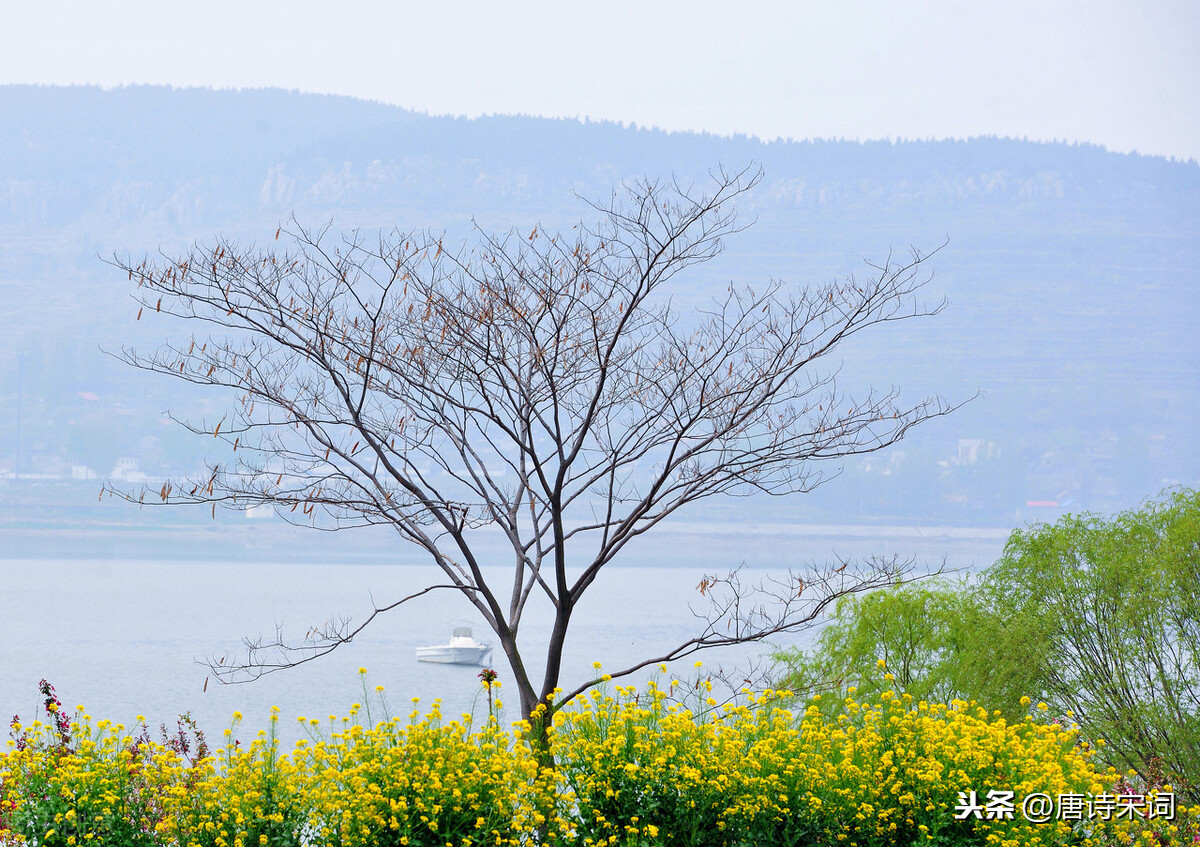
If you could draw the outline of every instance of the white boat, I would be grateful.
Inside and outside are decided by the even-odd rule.
[[[453,629],[449,644],[420,647],[416,648],[416,654],[418,661],[437,663],[472,665],[482,665],[492,650],[491,645],[478,642],[474,639],[470,627],[458,626]]]

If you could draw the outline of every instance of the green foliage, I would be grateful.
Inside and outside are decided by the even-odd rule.
[[[785,670],[780,686],[806,694],[832,694],[854,686],[862,696],[872,696],[896,686],[918,699],[945,702],[966,697],[970,693],[959,678],[962,645],[967,636],[963,628],[969,618],[968,599],[962,586],[945,581],[932,581],[845,597],[838,602],[831,621],[824,627],[813,650],[792,649],[775,655]]]
[[[103,720],[93,726],[85,715],[72,726],[73,739],[36,720],[28,728],[13,722],[15,753],[0,756],[0,845],[25,843],[42,847],[65,847],[93,839],[96,843],[124,847],[155,847],[158,843],[155,828],[162,814],[163,785],[178,772],[171,762],[156,756],[160,749],[143,747],[119,725]]]
[[[843,599],[812,650],[780,653],[781,685],[809,694],[831,692],[849,683],[869,697],[893,684],[918,699],[947,702],[955,698],[975,700],[1015,722],[1029,713],[1031,701],[1044,701],[1050,713],[1080,726],[1083,736],[1102,747],[1103,759],[1122,770],[1133,769],[1144,778],[1164,772],[1184,797],[1200,798],[1200,517],[1200,492],[1180,491],[1111,518],[1085,514],[1013,532],[1001,558],[973,585],[928,582]]]
[[[445,721],[436,704],[428,714],[376,721],[358,706],[320,730],[285,753],[275,739],[277,717],[247,746],[229,736],[211,755],[202,743],[186,749],[164,733],[163,744],[82,715],[14,728],[14,740],[0,755],[0,846],[50,847],[92,844],[126,847],[472,847],[766,847],[857,847],[1017,845],[1115,845],[1192,843],[1200,834],[1200,807],[1178,807],[1174,821],[1162,815],[1081,821],[954,817],[964,791],[1009,790],[1017,800],[1029,792],[1088,795],[1141,794],[1153,808],[1163,782],[1129,782],[1076,743],[1077,731],[1036,713],[1013,723],[972,703],[935,704],[889,690],[869,699],[838,695],[830,713],[813,704],[800,715],[783,707],[787,692],[770,690],[719,706],[705,682],[698,713],[671,699],[679,681],[661,687],[596,689],[557,712],[550,735],[558,767],[540,768],[526,721],[506,730],[496,722]]]
[[[977,677],[976,696],[983,702],[1011,711],[1022,695],[1045,700],[1053,710],[1078,722],[1087,737],[1105,740],[1108,759],[1145,775],[1158,766],[1195,787],[1200,784],[1200,534],[1200,492],[1182,491],[1109,519],[1087,514],[1013,532],[1001,559],[987,571],[975,592],[974,607],[979,611],[970,660],[963,668]]]
[[[174,776],[165,792],[163,821],[158,826],[159,843],[185,845],[189,847],[247,847],[299,847],[312,802],[298,789],[294,778],[297,768],[295,761],[281,754],[277,736],[278,711],[273,709],[268,730],[263,731],[244,749],[233,740],[233,729],[241,719],[241,713],[234,713],[234,724],[226,733],[226,745],[213,756],[200,759],[185,773],[185,780]]]

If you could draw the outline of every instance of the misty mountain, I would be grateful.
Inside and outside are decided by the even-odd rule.
[[[945,245],[930,262],[929,299],[950,301],[941,315],[875,332],[844,351],[848,386],[899,387],[911,399],[937,392],[953,402],[980,395],[954,416],[917,430],[898,449],[846,463],[841,477],[814,494],[755,507],[786,520],[915,521],[1002,526],[1070,511],[1125,508],[1172,484],[1199,485],[1200,342],[1200,164],[1109,152],[1099,147],[989,138],[960,141],[762,141],[568,120],[431,117],[376,103],[271,90],[238,92],[140,87],[118,89],[0,86],[0,502],[41,503],[29,514],[47,515],[45,503],[91,500],[52,493],[74,475],[80,487],[115,470],[157,477],[198,468],[207,450],[162,415],[218,415],[230,400],[131,372],[100,351],[128,343],[151,347],[180,329],[135,318],[127,280],[102,258],[181,249],[219,234],[265,244],[291,215],[307,227],[443,229],[452,242],[470,238],[472,228],[566,228],[593,217],[584,200],[605,197],[625,179],[673,179],[702,186],[712,168],[761,167],[765,178],[738,210],[752,226],[728,244],[723,256],[677,286],[674,299],[685,310],[708,302],[731,282],[761,285],[774,278],[796,285],[870,271],[864,261]],[[737,502],[721,514],[737,518]]]

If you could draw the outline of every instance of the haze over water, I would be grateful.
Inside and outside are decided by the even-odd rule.
[[[1097,147],[984,138],[971,141],[762,143],[747,139],[671,135],[612,125],[502,117],[469,121],[423,116],[379,104],[276,92],[1,88],[0,149],[0,287],[5,328],[0,337],[0,469],[0,713],[34,715],[40,677],[54,682],[64,702],[127,723],[141,711],[155,724],[188,709],[215,735],[238,708],[251,736],[277,704],[294,732],[294,716],[340,714],[362,697],[355,671],[365,665],[402,714],[412,698],[444,697],[449,714],[470,708],[478,693],[477,669],[418,665],[413,648],[446,640],[450,622],[471,616],[462,597],[435,595],[381,620],[353,644],[318,662],[238,688],[208,685],[195,657],[236,654],[240,636],[272,635],[278,621],[294,639],[331,616],[368,614],[371,590],[381,605],[429,583],[427,563],[388,534],[310,534],[242,516],[146,509],[95,496],[106,474],[130,484],[193,473],[211,454],[214,439],[194,440],[164,412],[194,421],[219,420],[232,398],[140,374],[97,352],[132,344],[149,351],[186,330],[131,308],[129,281],[96,257],[175,250],[222,235],[262,244],[288,216],[347,227],[444,227],[458,239],[475,219],[489,228],[540,225],[569,231],[585,210],[576,197],[604,197],[625,177],[703,176],[717,164],[761,163],[767,177],[741,211],[756,221],[707,271],[678,282],[680,308],[706,307],[728,287],[780,278],[795,286],[863,272],[863,259],[952,241],[937,255],[929,302],[948,296],[952,305],[940,316],[847,345],[843,384],[972,401],[953,415],[916,428],[894,450],[849,458],[819,492],[793,500],[727,500],[654,529],[593,587],[572,622],[563,682],[585,679],[596,659],[613,668],[660,652],[697,632],[689,607],[701,577],[745,563],[757,574],[814,561],[914,553],[921,562],[980,567],[994,561],[1011,527],[1085,511],[1113,513],[1175,485],[1200,486],[1194,431],[1200,403],[1196,326],[1200,168],[1191,163],[1113,154]],[[523,636],[529,645],[545,639],[548,613],[531,610]],[[736,656],[709,655],[708,664],[728,664],[764,650],[755,644]],[[505,563],[503,548],[491,543],[481,561]]]
[[[474,710],[477,717],[484,714],[476,668],[417,663],[414,648],[446,641],[453,621],[472,622],[477,640],[496,641],[460,595],[436,592],[380,618],[354,642],[315,662],[244,685],[220,686],[196,660],[209,655],[238,657],[241,636],[273,635],[278,623],[293,640],[333,616],[348,615],[359,621],[370,612],[372,594],[380,605],[438,580],[438,571],[425,565],[298,564],[183,561],[166,555],[157,560],[0,560],[5,591],[1,594],[0,715],[31,720],[38,708],[37,680],[48,678],[67,707],[84,704],[91,715],[130,724],[138,713],[146,716],[152,728],[189,710],[212,739],[219,736],[235,710],[245,713],[242,739],[266,726],[271,705],[280,706],[284,739],[299,737],[296,716],[326,718],[364,700],[356,669],[366,666],[368,686],[384,685],[394,714],[408,714],[416,696],[424,709],[439,696],[448,715]],[[982,567],[996,558],[1004,541],[995,534],[961,538],[893,538],[806,536],[796,527],[753,533],[743,528],[681,525],[648,540],[623,566],[607,568],[580,606],[568,638],[563,683],[573,686],[587,677],[595,660],[612,670],[659,653],[699,632],[689,604],[704,609],[695,585],[719,558],[736,566],[732,552],[760,566],[748,568],[747,579],[784,575],[781,565],[896,552],[936,565],[945,557],[949,567]],[[670,674],[690,677],[695,658],[728,668],[768,652],[769,646],[748,645],[735,651],[713,651],[675,664]],[[529,646],[545,638],[551,621],[547,606],[531,606],[521,639]],[[511,677],[498,649],[490,661],[506,684]],[[505,713],[514,720],[519,714],[514,698]],[[795,643],[807,637],[800,634],[774,644]],[[510,683],[501,694],[516,698]],[[538,670],[537,652],[527,647]]]

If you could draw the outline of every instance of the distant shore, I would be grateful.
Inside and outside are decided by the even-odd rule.
[[[123,524],[73,522],[32,524],[0,518],[0,559],[109,559],[376,564],[429,564],[427,556],[385,528],[319,532],[273,520],[250,520],[218,512],[217,519],[202,523],[130,522]],[[820,558],[824,549],[852,556],[922,552],[935,558],[969,550],[973,560],[994,558],[1012,531],[1006,528],[902,525],[812,524],[792,522],[679,521],[662,523],[647,535],[638,555],[624,556],[616,565],[654,564],[711,567],[716,563],[756,563],[767,550],[773,567],[793,554],[804,559]],[[482,548],[492,561],[507,561],[511,556],[497,532],[495,541],[485,541]]]
[[[976,540],[1006,540],[1012,532],[1012,528],[904,525],[798,523],[787,522],[756,522],[738,524],[739,529],[747,534],[764,535],[787,535],[828,538],[909,538],[934,539],[938,538]],[[695,534],[724,533],[719,524],[682,521],[659,526],[656,531],[670,533],[690,533]]]

